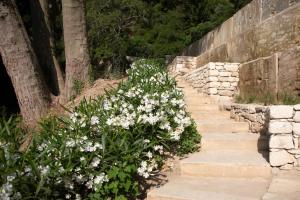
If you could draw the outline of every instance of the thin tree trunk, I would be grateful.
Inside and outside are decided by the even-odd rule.
[[[63,74],[60,66],[55,55],[54,48],[54,41],[51,27],[50,23],[49,12],[49,4],[48,0],[31,0],[30,2],[32,14],[33,43],[34,48],[38,58],[40,65],[42,69],[46,75],[47,80],[46,80],[51,90],[54,95],[59,95],[64,89],[64,83]]]
[[[88,80],[88,69],[90,62],[88,51],[87,37],[86,28],[85,13],[85,9],[84,0],[62,0],[63,25],[64,35],[65,52],[66,60],[66,73],[65,94],[64,96],[66,101],[70,100],[76,94],[74,88],[74,82],[78,81],[86,84]]]
[[[40,118],[46,114],[49,108],[51,99],[50,94],[44,80],[38,64],[36,56],[32,48],[26,31],[18,11],[14,0],[2,0],[0,3],[0,51],[3,62],[12,82],[19,104],[22,116],[26,124],[33,127]]]

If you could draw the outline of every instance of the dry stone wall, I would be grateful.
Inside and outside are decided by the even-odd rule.
[[[295,166],[300,168],[300,150],[299,146],[300,130],[300,105],[290,106],[283,105],[279,106],[270,106],[270,116],[269,129],[270,139],[269,143],[270,153],[270,164],[275,167],[279,167],[282,169],[291,169]]]
[[[249,122],[251,132],[260,134],[269,137],[269,162],[272,167],[278,168],[286,170],[296,168],[300,168],[300,150],[299,146],[300,140],[300,105],[296,105],[292,106],[286,105],[260,106],[262,105],[236,104],[231,104],[233,105],[224,106],[224,109],[231,111],[231,117],[237,121],[245,121]]]
[[[250,131],[253,133],[259,133],[262,135],[267,135],[268,129],[268,123],[269,119],[268,112],[268,107],[260,105],[246,104],[233,104],[229,106],[225,106],[225,109],[230,111],[230,117],[236,121],[240,121],[247,122],[249,123]]]
[[[219,62],[215,63],[209,63],[204,66],[192,71],[185,75],[185,79],[192,84],[193,87],[198,89],[199,92],[217,99],[228,100],[232,99],[237,92],[237,88],[239,79],[239,63],[224,63]]]
[[[184,74],[196,68],[196,59],[195,57],[183,56],[176,56],[174,60],[168,65],[168,69],[173,72],[181,74]]]

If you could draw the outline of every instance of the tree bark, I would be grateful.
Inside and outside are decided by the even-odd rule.
[[[49,9],[49,4],[48,0],[30,0],[32,19],[33,41],[33,46],[38,57],[39,63],[43,70],[46,75],[47,82],[49,87],[51,88],[51,92],[55,95],[59,95],[64,89],[64,83],[63,74],[60,66],[55,55],[54,48],[54,42],[52,30],[50,22]]]
[[[38,64],[36,56],[31,46],[31,44],[24,26],[18,11],[14,0],[2,0],[0,3],[0,51],[3,62],[12,82],[18,101],[23,118],[25,123],[31,127],[35,126],[37,121],[46,114],[49,108],[51,100],[50,93],[47,87]]]
[[[74,88],[74,81],[78,81],[86,84],[88,80],[88,69],[90,64],[90,60],[88,52],[87,35],[86,28],[85,13],[85,9],[84,0],[62,0],[63,25],[64,35],[65,52],[66,62],[66,73],[65,94],[64,96],[66,101],[70,100],[76,94]]]

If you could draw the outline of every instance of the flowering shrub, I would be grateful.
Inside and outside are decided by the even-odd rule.
[[[119,85],[118,89],[111,91],[95,100],[84,101],[71,112],[70,116],[49,118],[41,122],[40,133],[36,135],[28,151],[21,156],[11,158],[16,162],[12,165],[14,170],[5,173],[1,170],[7,166],[0,165],[1,175],[1,185],[0,199],[131,199],[137,199],[144,189],[148,179],[154,177],[162,166],[164,159],[172,155],[182,155],[196,150],[200,137],[196,130],[195,124],[186,112],[182,93],[176,86],[175,80],[167,75],[166,71],[157,62],[150,60],[141,60],[133,64],[128,73],[128,81]],[[5,151],[6,147],[1,143],[0,148]]]

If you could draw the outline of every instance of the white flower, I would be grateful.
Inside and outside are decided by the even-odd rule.
[[[146,139],[143,141],[145,144],[150,143],[150,140],[148,139]]]
[[[71,194],[66,194],[65,197],[66,199],[70,199],[71,198]]]
[[[146,155],[148,158],[152,158],[153,156],[151,152],[149,150]]]
[[[48,166],[45,167],[39,166],[39,168],[41,171],[41,175],[45,176],[46,175],[50,172],[50,167]]]
[[[85,157],[80,157],[80,161],[82,162],[86,160]]]
[[[99,124],[99,118],[96,116],[92,116],[91,119],[91,125],[94,125]]]
[[[80,194],[76,194],[75,199],[76,200],[81,200],[81,198]]]
[[[94,147],[99,149],[103,149],[103,145],[99,143],[96,142],[94,145]]]
[[[103,173],[101,173],[101,174],[95,177],[94,180],[94,184],[103,184],[103,182],[108,182],[108,177]]]
[[[95,168],[96,166],[97,168],[100,163],[100,159],[98,157],[94,157],[96,158],[93,158],[91,165],[91,166]]]
[[[66,147],[72,147],[70,148],[75,147],[76,144],[74,140],[72,139],[66,142]]]

